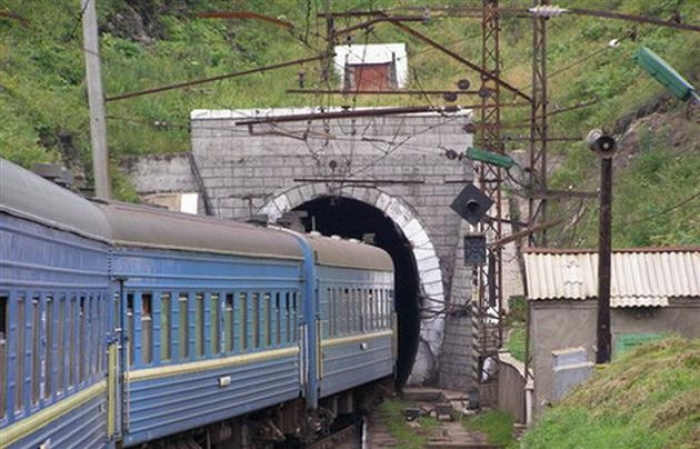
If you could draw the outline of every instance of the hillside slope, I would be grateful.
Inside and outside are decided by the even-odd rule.
[[[545,413],[543,417],[524,437],[519,446],[530,449],[571,448],[586,449],[613,448],[617,449],[694,448],[700,447],[700,340],[690,341],[674,338],[641,347],[619,360],[596,371],[592,379],[577,387],[564,401]]]
[[[614,219],[614,246],[700,244],[700,195],[700,112],[668,96],[662,87],[637,67],[632,57],[642,44],[657,52],[697,86],[700,82],[700,33],[621,20],[566,14],[548,20],[548,81],[551,112],[586,105],[552,115],[549,121],[551,168],[550,188],[594,191],[597,186],[597,161],[580,141],[591,128],[603,127],[616,132],[622,148],[616,159]],[[426,19],[408,25],[476,64],[481,63],[481,22],[468,16],[482,1],[354,0],[242,0],[232,3],[226,0],[98,0],[103,76],[106,97],[244,71],[318,55],[327,50],[325,20],[318,16],[330,4],[333,11],[384,9],[396,15],[420,15]],[[58,161],[91,183],[88,115],[82,46],[81,12],[79,0],[8,0],[0,4],[0,113],[5,118],[0,131],[0,155],[28,167],[39,161]],[[308,106],[453,105],[440,96],[304,95],[286,93],[299,86],[302,71],[307,89],[336,87],[336,80],[321,82],[322,64],[315,62],[107,103],[108,137],[114,192],[120,199],[138,199],[119,166],[126,157],[189,151],[189,111],[199,109]],[[468,78],[476,87],[479,77],[461,63],[390,24],[380,23],[351,33],[338,44],[407,43],[410,90],[454,90],[458,79]],[[529,8],[531,0],[500,0],[504,10],[501,35],[502,78],[527,92],[531,82],[531,20],[507,13],[510,8]],[[700,25],[700,2],[693,0],[573,0],[559,6],[617,12]],[[565,217],[565,224],[550,232],[552,246],[594,246],[597,236],[596,201],[573,199],[550,203],[550,218]],[[528,106],[503,108],[505,151],[528,150]],[[295,25],[292,30],[261,20],[197,18],[198,11],[229,10],[256,12]],[[334,22],[337,29],[356,25],[362,18],[339,18]],[[518,103],[518,98],[504,90],[503,103]],[[459,96],[459,104],[478,103],[478,98]],[[616,38],[620,45],[608,46]]]

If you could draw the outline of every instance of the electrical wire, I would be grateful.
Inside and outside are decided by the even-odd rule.
[[[660,211],[656,211],[647,215],[643,216],[642,218],[615,223],[612,224],[616,227],[626,227],[650,220],[657,216],[666,214],[675,210],[688,203],[700,198],[700,190],[688,197]]]

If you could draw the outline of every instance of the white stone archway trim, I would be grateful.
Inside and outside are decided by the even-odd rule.
[[[274,223],[285,213],[307,202],[320,197],[333,195],[354,199],[375,207],[385,213],[396,225],[411,244],[413,255],[417,266],[421,292],[423,299],[419,342],[414,366],[407,382],[410,385],[421,385],[435,377],[444,334],[444,316],[443,312],[445,299],[444,285],[438,255],[424,226],[418,216],[408,204],[398,197],[392,196],[376,188],[356,187],[347,187],[333,190],[323,183],[314,183],[276,192],[258,212],[268,215],[268,222]]]

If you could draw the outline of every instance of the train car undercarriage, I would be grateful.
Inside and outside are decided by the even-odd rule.
[[[318,410],[306,410],[305,401],[301,398],[230,420],[223,421],[157,440],[151,441],[138,447],[142,449],[275,449],[305,448],[351,425],[359,424],[363,416],[387,397],[394,395],[394,378],[388,377],[320,400]]]

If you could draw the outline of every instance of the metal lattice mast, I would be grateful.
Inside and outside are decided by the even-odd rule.
[[[546,30],[547,16],[533,14],[533,59],[532,82],[531,126],[530,139],[530,168],[529,181],[530,189],[528,215],[528,224],[532,226],[546,221],[547,203],[547,141],[548,137],[547,112],[547,90],[546,53],[547,49]],[[532,233],[531,244],[535,246],[547,246],[546,230],[539,233]],[[534,7],[549,5],[549,0],[534,0]],[[534,194],[540,192],[539,196]]]
[[[500,56],[498,0],[483,0],[482,31],[482,63],[481,90],[482,95],[481,122],[479,137],[480,143],[485,149],[503,154],[504,148],[500,133],[500,84],[494,79],[500,76]],[[476,339],[473,344],[477,382],[479,378],[482,364],[487,357],[495,355],[501,340],[500,318],[502,307],[502,271],[501,248],[497,247],[488,251],[488,262],[480,267],[478,283],[478,303],[473,306],[473,334]],[[499,241],[502,235],[502,168],[482,163],[476,166],[480,188],[494,202],[492,220],[486,219],[479,225],[480,229],[486,236],[488,241]],[[499,324],[494,335],[487,321],[487,311],[490,306],[497,307]]]

